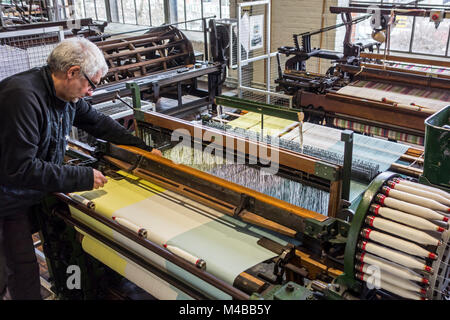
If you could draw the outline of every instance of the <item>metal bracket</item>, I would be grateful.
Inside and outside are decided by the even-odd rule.
[[[344,130],[341,134],[341,141],[344,141],[345,144],[344,149],[343,173],[342,194],[342,198],[349,201],[350,190],[351,170],[352,166],[353,144],[353,131],[349,130]]]
[[[250,203],[250,202],[253,198],[245,194],[241,194],[241,198],[239,204],[235,209],[233,215],[233,217],[238,217],[244,209],[247,209]]]
[[[318,160],[315,164],[315,170],[314,174],[319,177],[326,179],[326,180],[335,181],[339,178],[337,175],[335,168],[332,167],[326,163],[319,161]]]
[[[126,84],[126,88],[131,90],[132,94],[133,107],[136,109],[141,109],[141,101],[140,88],[138,84],[134,82],[127,82]]]
[[[279,255],[278,259],[275,264],[273,273],[277,278],[277,282],[281,283],[285,270],[285,266],[290,260],[294,255],[295,249],[295,247],[291,244],[289,244],[287,248]]]

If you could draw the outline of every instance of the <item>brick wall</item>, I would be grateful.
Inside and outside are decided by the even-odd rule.
[[[272,0],[272,17],[271,21],[272,25],[271,31],[272,43],[272,51],[276,51],[279,46],[294,46],[292,34],[310,31],[336,24],[336,14],[329,13],[329,7],[337,5],[338,0]],[[311,48],[318,47],[326,49],[334,50],[336,32],[333,30],[325,33],[314,35],[311,39]],[[313,72],[325,72],[329,66],[329,61],[321,59],[319,68],[319,59],[315,58],[311,58],[307,63],[307,70]]]

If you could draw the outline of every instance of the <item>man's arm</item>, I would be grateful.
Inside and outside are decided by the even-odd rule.
[[[76,127],[84,130],[90,134],[98,138],[117,144],[129,145],[138,147],[151,152],[153,148],[145,144],[143,140],[133,135],[116,121],[92,108],[84,99],[80,99],[76,105],[76,113],[74,123]]]
[[[17,89],[12,89],[2,95],[7,98],[2,103],[2,115],[0,119],[0,183],[5,186],[9,186],[40,190],[46,192],[72,192],[92,189],[94,185],[94,174],[92,168],[75,166],[59,165],[47,162],[37,158],[38,147],[41,137],[40,131],[47,120],[40,107],[37,99],[32,92],[27,92]]]

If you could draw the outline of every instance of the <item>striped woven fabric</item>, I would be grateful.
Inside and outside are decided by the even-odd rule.
[[[400,94],[437,100],[442,101],[450,102],[450,94],[447,90],[431,89],[422,89],[405,86],[398,85],[394,85],[386,83],[371,81],[362,80],[358,80],[350,84],[350,85],[354,87],[367,88],[381,90],[387,92],[397,93]]]
[[[406,86],[394,85],[387,83],[372,81],[361,80],[357,80],[349,85],[354,87],[375,89],[380,90],[387,92],[397,93],[412,96],[443,101],[450,102],[450,94],[447,90],[431,89],[422,89],[410,87]]]
[[[424,143],[424,138],[418,136],[397,132],[395,131],[372,126],[346,120],[340,119],[335,118],[333,121],[333,125],[339,128],[350,129],[357,132],[376,135],[382,137],[393,139],[399,141],[406,142],[414,144],[423,145]]]
[[[446,90],[434,89],[425,88],[425,89],[410,87],[402,85],[394,85],[389,83],[361,80],[356,80],[356,81],[340,89],[337,93],[351,96],[378,101],[382,101],[384,98],[405,105],[417,105],[436,111],[440,110],[450,104],[450,92]]]
[[[388,66],[396,68],[403,69],[418,71],[429,73],[432,73],[446,75],[450,75],[450,69],[444,68],[435,67],[431,66],[419,65],[402,63],[390,62],[392,63],[387,62]]]

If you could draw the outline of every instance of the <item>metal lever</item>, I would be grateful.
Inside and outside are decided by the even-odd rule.
[[[134,110],[134,108],[120,97],[119,92],[121,91],[117,90],[116,89],[116,93],[113,100],[111,101],[115,102],[115,99],[117,99],[124,103],[127,106],[131,109]]]
[[[344,130],[341,134],[341,141],[344,141],[345,145],[344,150],[343,173],[342,196],[343,200],[349,200],[350,192],[350,187],[351,173],[352,165],[353,143],[353,131],[349,130]]]

